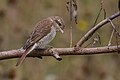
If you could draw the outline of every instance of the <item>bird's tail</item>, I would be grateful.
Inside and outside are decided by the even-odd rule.
[[[25,51],[22,56],[19,60],[16,65],[17,67],[20,66],[25,59],[29,51],[30,50],[25,50]]]
[[[33,50],[36,48],[37,44],[36,42],[33,46],[25,50],[25,51],[22,56],[19,60],[16,65],[17,67],[20,66],[26,57],[27,55],[28,54]]]

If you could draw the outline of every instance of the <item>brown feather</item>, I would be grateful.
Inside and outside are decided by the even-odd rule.
[[[22,56],[19,60],[16,65],[17,67],[20,66],[25,59],[27,55],[27,53],[28,53],[30,49],[29,49],[25,50],[25,51]]]
[[[36,24],[36,26],[29,37],[28,38],[28,39],[25,44],[23,48],[23,49],[27,49],[32,46],[35,45],[33,44],[37,42],[49,33],[51,29],[51,27],[53,23],[50,19],[47,18],[47,19],[41,21]]]
[[[23,48],[25,51],[22,56],[19,60],[17,64],[15,65],[17,66],[21,65],[27,55],[27,54],[33,45],[36,43],[45,36],[49,33],[50,33],[53,22],[48,18],[46,19],[41,21],[37,23],[34,29],[28,38]]]

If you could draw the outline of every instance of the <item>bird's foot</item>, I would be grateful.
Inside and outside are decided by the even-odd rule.
[[[46,48],[42,48],[37,47],[33,50],[39,51],[43,51],[47,49]],[[42,56],[38,56],[37,58],[42,59]]]

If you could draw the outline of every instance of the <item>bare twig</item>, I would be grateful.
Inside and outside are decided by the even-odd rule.
[[[118,45],[119,47],[118,39],[118,35],[116,31],[116,36],[115,34],[116,38],[116,41],[117,51],[119,54],[119,50],[117,49],[119,49]]]
[[[72,38],[73,34],[72,33],[72,25],[70,25],[70,47],[71,49],[73,42],[72,44],[73,39]],[[71,22],[70,21],[70,23],[71,23]]]
[[[106,11],[104,7],[103,6],[104,1],[102,0],[101,2],[102,10],[103,8],[104,17],[103,17],[105,20],[107,13],[106,15]]]
[[[107,10],[103,9],[104,14],[104,18],[105,20],[107,13],[106,15],[106,11]]]
[[[99,23],[85,34],[79,41],[75,46],[76,47],[80,47],[89,39],[90,39],[93,34],[100,28],[104,25],[108,23],[110,18],[110,20],[112,20],[120,16],[120,12],[118,12],[109,17],[105,19]]]
[[[72,47],[72,40],[73,42],[72,35],[73,37],[72,32],[72,24],[73,18],[74,18],[76,25],[77,23],[77,4],[76,0],[70,0],[70,1],[66,3],[66,6],[67,10],[70,14],[70,24],[69,22],[70,26],[70,47]]]
[[[72,19],[73,21],[72,16],[72,0],[70,0],[70,47],[72,47]]]
[[[111,42],[113,37],[114,32],[115,32],[114,28],[111,34],[110,39],[108,43],[108,47],[111,46]]]
[[[103,2],[102,0],[101,2],[101,7],[97,16],[93,25],[93,28],[95,26],[97,22],[100,15],[103,8],[102,6]]]
[[[102,7],[101,7],[99,12],[95,20],[93,27],[95,26],[99,17],[102,10]]]
[[[109,19],[111,26],[112,24],[112,27],[115,31],[118,37],[119,35],[119,33],[115,26],[109,18],[108,21]]]

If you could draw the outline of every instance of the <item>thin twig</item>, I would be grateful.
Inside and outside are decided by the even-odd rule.
[[[70,26],[70,48],[71,48],[73,43],[71,42],[73,41],[72,38],[73,34],[72,36],[72,26]]]
[[[106,15],[106,11],[104,7],[103,6],[104,1],[102,0],[101,2],[102,10],[103,8],[104,17],[103,17],[105,20],[107,13]]]
[[[93,28],[95,26],[97,22],[101,12],[103,8],[102,7],[102,1],[101,3],[101,7],[97,16],[93,25]]]
[[[118,36],[119,36],[119,33],[115,26],[110,19],[107,19],[111,22],[110,23]]]
[[[116,43],[117,49],[117,53],[119,53],[119,49],[118,51],[119,47],[118,48],[119,45],[118,40],[118,36],[117,31],[115,37],[116,35]]]
[[[111,34],[110,39],[108,44],[108,48],[111,44],[111,40],[112,42],[113,35],[115,31],[114,28]]]
[[[106,18],[107,14],[105,9],[103,9],[104,15],[104,20]]]
[[[72,16],[72,0],[70,0],[70,49],[72,46],[72,19],[73,21]]]

